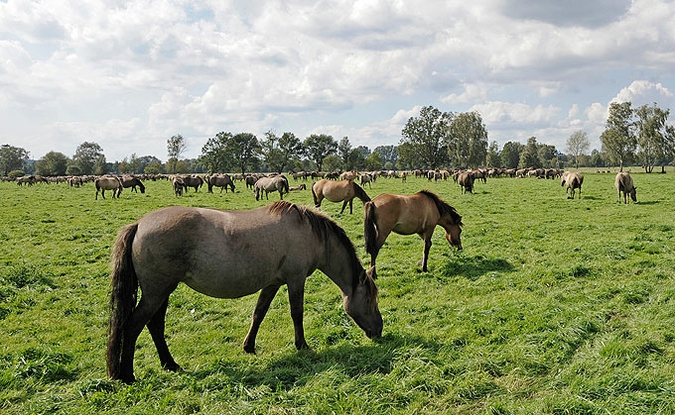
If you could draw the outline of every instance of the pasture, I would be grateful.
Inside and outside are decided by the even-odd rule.
[[[360,414],[457,413],[514,414],[675,413],[675,174],[633,174],[639,204],[618,204],[613,174],[585,173],[582,199],[567,200],[559,181],[503,178],[476,182],[473,194],[462,194],[454,181],[379,179],[366,191],[371,198],[381,193],[413,193],[426,188],[436,193],[463,215],[462,252],[450,248],[440,227],[434,235],[426,274],[418,265],[424,243],[416,236],[390,235],[377,257],[379,303],[384,323],[383,338],[370,341],[343,311],[338,287],[318,271],[306,281],[304,326],[311,351],[295,351],[287,291],[282,287],[262,325],[257,340],[257,355],[245,354],[241,345],[249,327],[256,295],[232,300],[211,299],[181,285],[170,298],[166,338],[177,362],[185,369],[180,373],[163,372],[147,329],[138,338],[135,366],[138,381],[131,386],[108,380],[105,371],[111,246],[118,230],[154,209],[175,204],[226,209],[247,209],[272,203],[278,196],[258,202],[241,181],[235,193],[188,192],[176,198],[169,181],[147,182],[145,195],[124,190],[119,199],[96,200],[92,182],[76,189],[63,184],[40,184],[29,187],[0,182],[0,412],[4,414],[48,413],[223,414]],[[341,203],[324,202],[321,209],[345,228],[365,266],[371,260],[364,250],[362,202],[354,202],[354,214],[340,213]],[[310,190],[299,190],[283,196],[285,200],[305,206],[314,206]]]

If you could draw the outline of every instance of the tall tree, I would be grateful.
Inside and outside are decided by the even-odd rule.
[[[266,163],[270,171],[280,173],[287,169],[292,168],[295,160],[300,158],[303,154],[304,148],[301,141],[291,132],[286,132],[280,137],[275,134],[271,131],[267,131],[265,140],[261,141],[261,152]]]
[[[447,137],[447,144],[450,158],[453,164],[458,167],[478,167],[485,166],[488,146],[488,134],[481,116],[477,111],[457,114],[452,121],[449,127],[449,133]]]
[[[378,153],[383,165],[389,162],[394,166],[395,166],[398,160],[398,150],[397,146],[391,145],[387,145],[383,146],[376,146],[372,153]]]
[[[167,171],[170,173],[177,173],[177,164],[180,157],[187,149],[187,143],[185,138],[182,135],[178,134],[173,136],[167,140],[167,153],[168,157],[167,164]]]
[[[523,168],[541,168],[542,166],[541,160],[539,159],[538,152],[539,147],[535,136],[529,138],[527,143],[522,149],[519,159],[518,167]]]
[[[672,161],[675,150],[675,139],[673,127],[667,124],[670,109],[662,110],[654,102],[653,106],[643,105],[635,110],[636,119],[635,123],[638,148],[638,156],[646,173],[651,173],[655,164],[661,164],[662,168],[662,172],[665,172],[665,165]]]
[[[606,127],[600,137],[603,152],[607,154],[610,160],[620,166],[620,171],[623,171],[623,167],[633,159],[637,144],[637,142],[634,131],[633,114],[633,110],[631,107],[631,102],[624,102],[622,103],[614,102],[610,104],[608,119],[606,122]]]
[[[76,168],[77,174],[81,174],[86,175],[95,174],[95,168],[98,162],[100,167],[100,159],[103,154],[103,150],[101,146],[94,142],[87,142],[85,141],[77,147],[76,151],[72,159],[73,164]],[[68,170],[70,170],[69,166]]]
[[[418,117],[411,117],[407,122],[402,131],[402,137],[399,144],[399,155],[400,153],[400,146],[405,144],[409,146],[411,151],[406,153],[407,163],[432,169],[436,169],[441,167],[448,163],[449,157],[447,142],[447,136],[450,124],[454,118],[454,114],[446,112],[442,112],[432,106],[427,106],[422,108]]]
[[[233,138],[232,134],[228,132],[219,132],[213,137],[208,139],[201,150],[200,160],[206,167],[210,173],[226,172],[229,166],[233,165],[233,159],[227,151],[228,142]]]
[[[305,139],[304,144],[308,158],[315,163],[317,170],[322,171],[323,161],[326,156],[335,154],[337,150],[338,144],[333,138],[332,136],[323,134],[319,135],[313,134]]]
[[[502,163],[502,167],[509,168],[518,168],[520,160],[520,155],[522,152],[524,147],[520,142],[510,141],[505,143],[500,154],[501,159]]]
[[[247,171],[255,170],[259,160],[258,160],[257,155],[260,150],[260,145],[256,136],[251,133],[240,133],[233,136],[231,140],[230,139],[225,150],[234,157],[234,168],[243,174]]]
[[[342,159],[343,165],[346,170],[351,170],[350,163],[350,158],[352,151],[352,147],[349,138],[346,136],[340,140],[338,144],[337,155]]]
[[[579,167],[579,157],[587,152],[590,147],[590,143],[586,132],[582,130],[577,130],[568,138],[566,144],[568,153],[572,155],[575,159],[575,163],[577,170]]]
[[[36,174],[48,176],[52,176],[65,175],[68,164],[68,157],[62,153],[53,151],[48,152],[46,155],[36,162]]]
[[[10,171],[17,170],[23,170],[24,164],[29,159],[29,152],[22,148],[13,146],[4,143],[0,148],[0,175],[7,176]]]
[[[492,141],[489,146],[486,158],[486,167],[501,167],[502,165],[499,148],[497,141]]]

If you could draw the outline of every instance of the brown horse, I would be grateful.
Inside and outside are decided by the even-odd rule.
[[[632,178],[629,173],[625,172],[618,172],[615,178],[615,185],[618,195],[618,200],[620,204],[621,198],[621,193],[623,192],[624,205],[628,203],[627,199],[628,195],[635,204],[637,202],[636,195],[636,187],[634,186]]]
[[[345,311],[370,338],[381,336],[382,318],[377,305],[377,288],[370,274],[372,270],[364,271],[353,245],[343,229],[326,216],[280,200],[272,205],[246,211],[224,211],[176,206],[164,208],[150,213],[120,231],[112,250],[112,262],[109,334],[107,349],[107,370],[110,377],[129,383],[134,382],[133,361],[137,338],[147,325],[158,352],[162,367],[167,370],[176,371],[181,369],[170,354],[164,335],[168,298],[181,282],[203,294],[219,298],[237,298],[261,291],[254,311],[251,325],[243,343],[245,352],[254,353],[256,336],[260,325],[276,293],[282,285],[287,285],[297,349],[308,349],[303,327],[303,298],[306,279],[317,269],[325,273],[341,290]],[[136,304],[138,286],[143,294]]]
[[[115,176],[105,176],[95,179],[96,196],[95,198],[97,201],[99,191],[105,200],[105,190],[112,190],[112,197],[114,198],[117,197],[118,199],[122,191],[123,187],[122,183],[119,177]]]
[[[314,183],[311,188],[315,207],[319,208],[324,198],[332,202],[337,202],[344,201],[340,213],[343,213],[347,204],[349,205],[351,215],[353,212],[353,199],[356,197],[365,203],[371,200],[364,190],[352,180],[348,180],[334,181],[326,179],[322,179]]]
[[[436,195],[429,191],[424,190],[412,195],[380,194],[371,201],[365,204],[364,236],[366,252],[371,256],[370,266],[375,268],[376,258],[380,249],[391,232],[403,235],[418,234],[424,241],[424,247],[423,256],[421,261],[422,271],[427,272],[427,263],[429,251],[432,244],[431,240],[436,226],[442,226],[446,232],[445,236],[450,245],[455,246],[458,250],[462,249],[460,237],[463,225],[462,218],[453,207],[444,202]]]
[[[262,177],[255,182],[254,189],[254,194],[256,201],[262,198],[262,192],[264,192],[267,201],[269,199],[268,194],[271,192],[278,191],[280,195],[280,200],[283,200],[283,193],[289,193],[289,185],[288,181],[286,177],[282,175],[275,175],[277,176],[266,177]]]
[[[235,190],[235,186],[232,180],[228,174],[223,173],[221,174],[217,174],[206,177],[206,181],[208,185],[208,192],[213,194],[213,187],[220,187],[220,192],[221,194],[224,188],[227,194],[228,187],[230,187],[233,193]]]
[[[566,195],[571,193],[571,196],[568,195],[568,198],[574,199],[575,193],[575,189],[579,189],[579,199],[581,199],[581,185],[582,187],[584,177],[576,172],[571,172],[567,171],[562,174],[561,179],[561,186],[566,186]]]
[[[141,181],[136,177],[132,175],[124,175],[120,178],[123,188],[127,188],[131,187],[131,191],[137,192],[136,187],[138,187],[143,195],[145,192],[145,187]]]

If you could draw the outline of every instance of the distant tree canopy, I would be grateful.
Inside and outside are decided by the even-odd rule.
[[[335,155],[339,144],[334,140],[332,136],[323,134],[312,134],[305,139],[303,145],[304,143],[306,154],[310,161],[314,162],[317,170],[321,171],[323,167],[323,162],[326,157],[330,155]]]
[[[406,165],[413,167],[424,167],[432,169],[436,169],[446,165],[449,161],[448,142],[452,140],[448,137],[450,125],[455,115],[448,112],[442,112],[432,106],[427,106],[422,108],[418,117],[410,117],[403,129],[399,146],[399,156]],[[401,153],[401,146],[404,147]]]
[[[4,143],[0,148],[0,174],[3,176],[7,176],[10,171],[18,170],[22,170],[26,161],[29,159],[29,152],[22,148],[13,146]]]
[[[89,142],[85,141],[77,147],[76,151],[71,160],[71,165],[66,169],[70,172],[67,174],[80,174],[84,175],[97,174],[103,174],[108,172],[105,169],[105,158],[102,147],[98,144],[94,142]]]
[[[69,160],[67,156],[59,152],[51,151],[36,162],[35,171],[36,174],[47,176],[52,176],[65,175],[68,165]]]

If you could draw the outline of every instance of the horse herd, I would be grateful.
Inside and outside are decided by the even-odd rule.
[[[351,215],[353,199],[358,197],[364,204],[364,245],[371,262],[365,270],[353,245],[343,228],[325,214],[281,200],[269,205],[248,210],[221,210],[176,206],[159,209],[124,227],[117,236],[110,255],[112,264],[109,325],[106,358],[108,376],[129,384],[135,381],[133,365],[137,339],[145,326],[149,329],[163,368],[170,371],[181,370],[169,350],[164,333],[169,296],[181,282],[203,294],[218,298],[236,298],[259,292],[250,327],[243,343],[244,352],[254,353],[257,333],[274,297],[282,285],[287,285],[296,349],[309,349],[303,326],[303,299],[306,279],[318,268],[339,287],[345,311],[369,338],[381,337],[383,322],[378,306],[376,258],[391,232],[402,235],[417,235],[425,242],[419,266],[426,272],[434,230],[438,225],[444,229],[446,242],[461,251],[462,216],[435,193],[425,190],[409,195],[383,193],[372,199],[351,177],[341,180],[319,179],[310,187],[315,207],[320,208],[322,201],[342,202],[342,214],[348,204]],[[202,176],[170,176],[176,197],[191,187],[196,191],[206,182],[209,193],[216,187],[234,192],[235,186],[229,174]],[[145,186],[135,176],[103,176],[95,179],[96,199],[108,190],[118,199],[123,188],[130,187],[145,192]],[[280,199],[292,189],[284,175],[258,177],[252,187],[256,201],[272,192],[279,192]],[[636,201],[636,190],[630,174],[621,172],[614,178],[619,199]],[[583,176],[573,172],[562,172],[559,178],[572,199],[578,190],[580,199]],[[465,192],[472,192],[474,180],[486,178],[470,171],[460,171],[452,175]],[[304,183],[293,190],[306,189]]]

